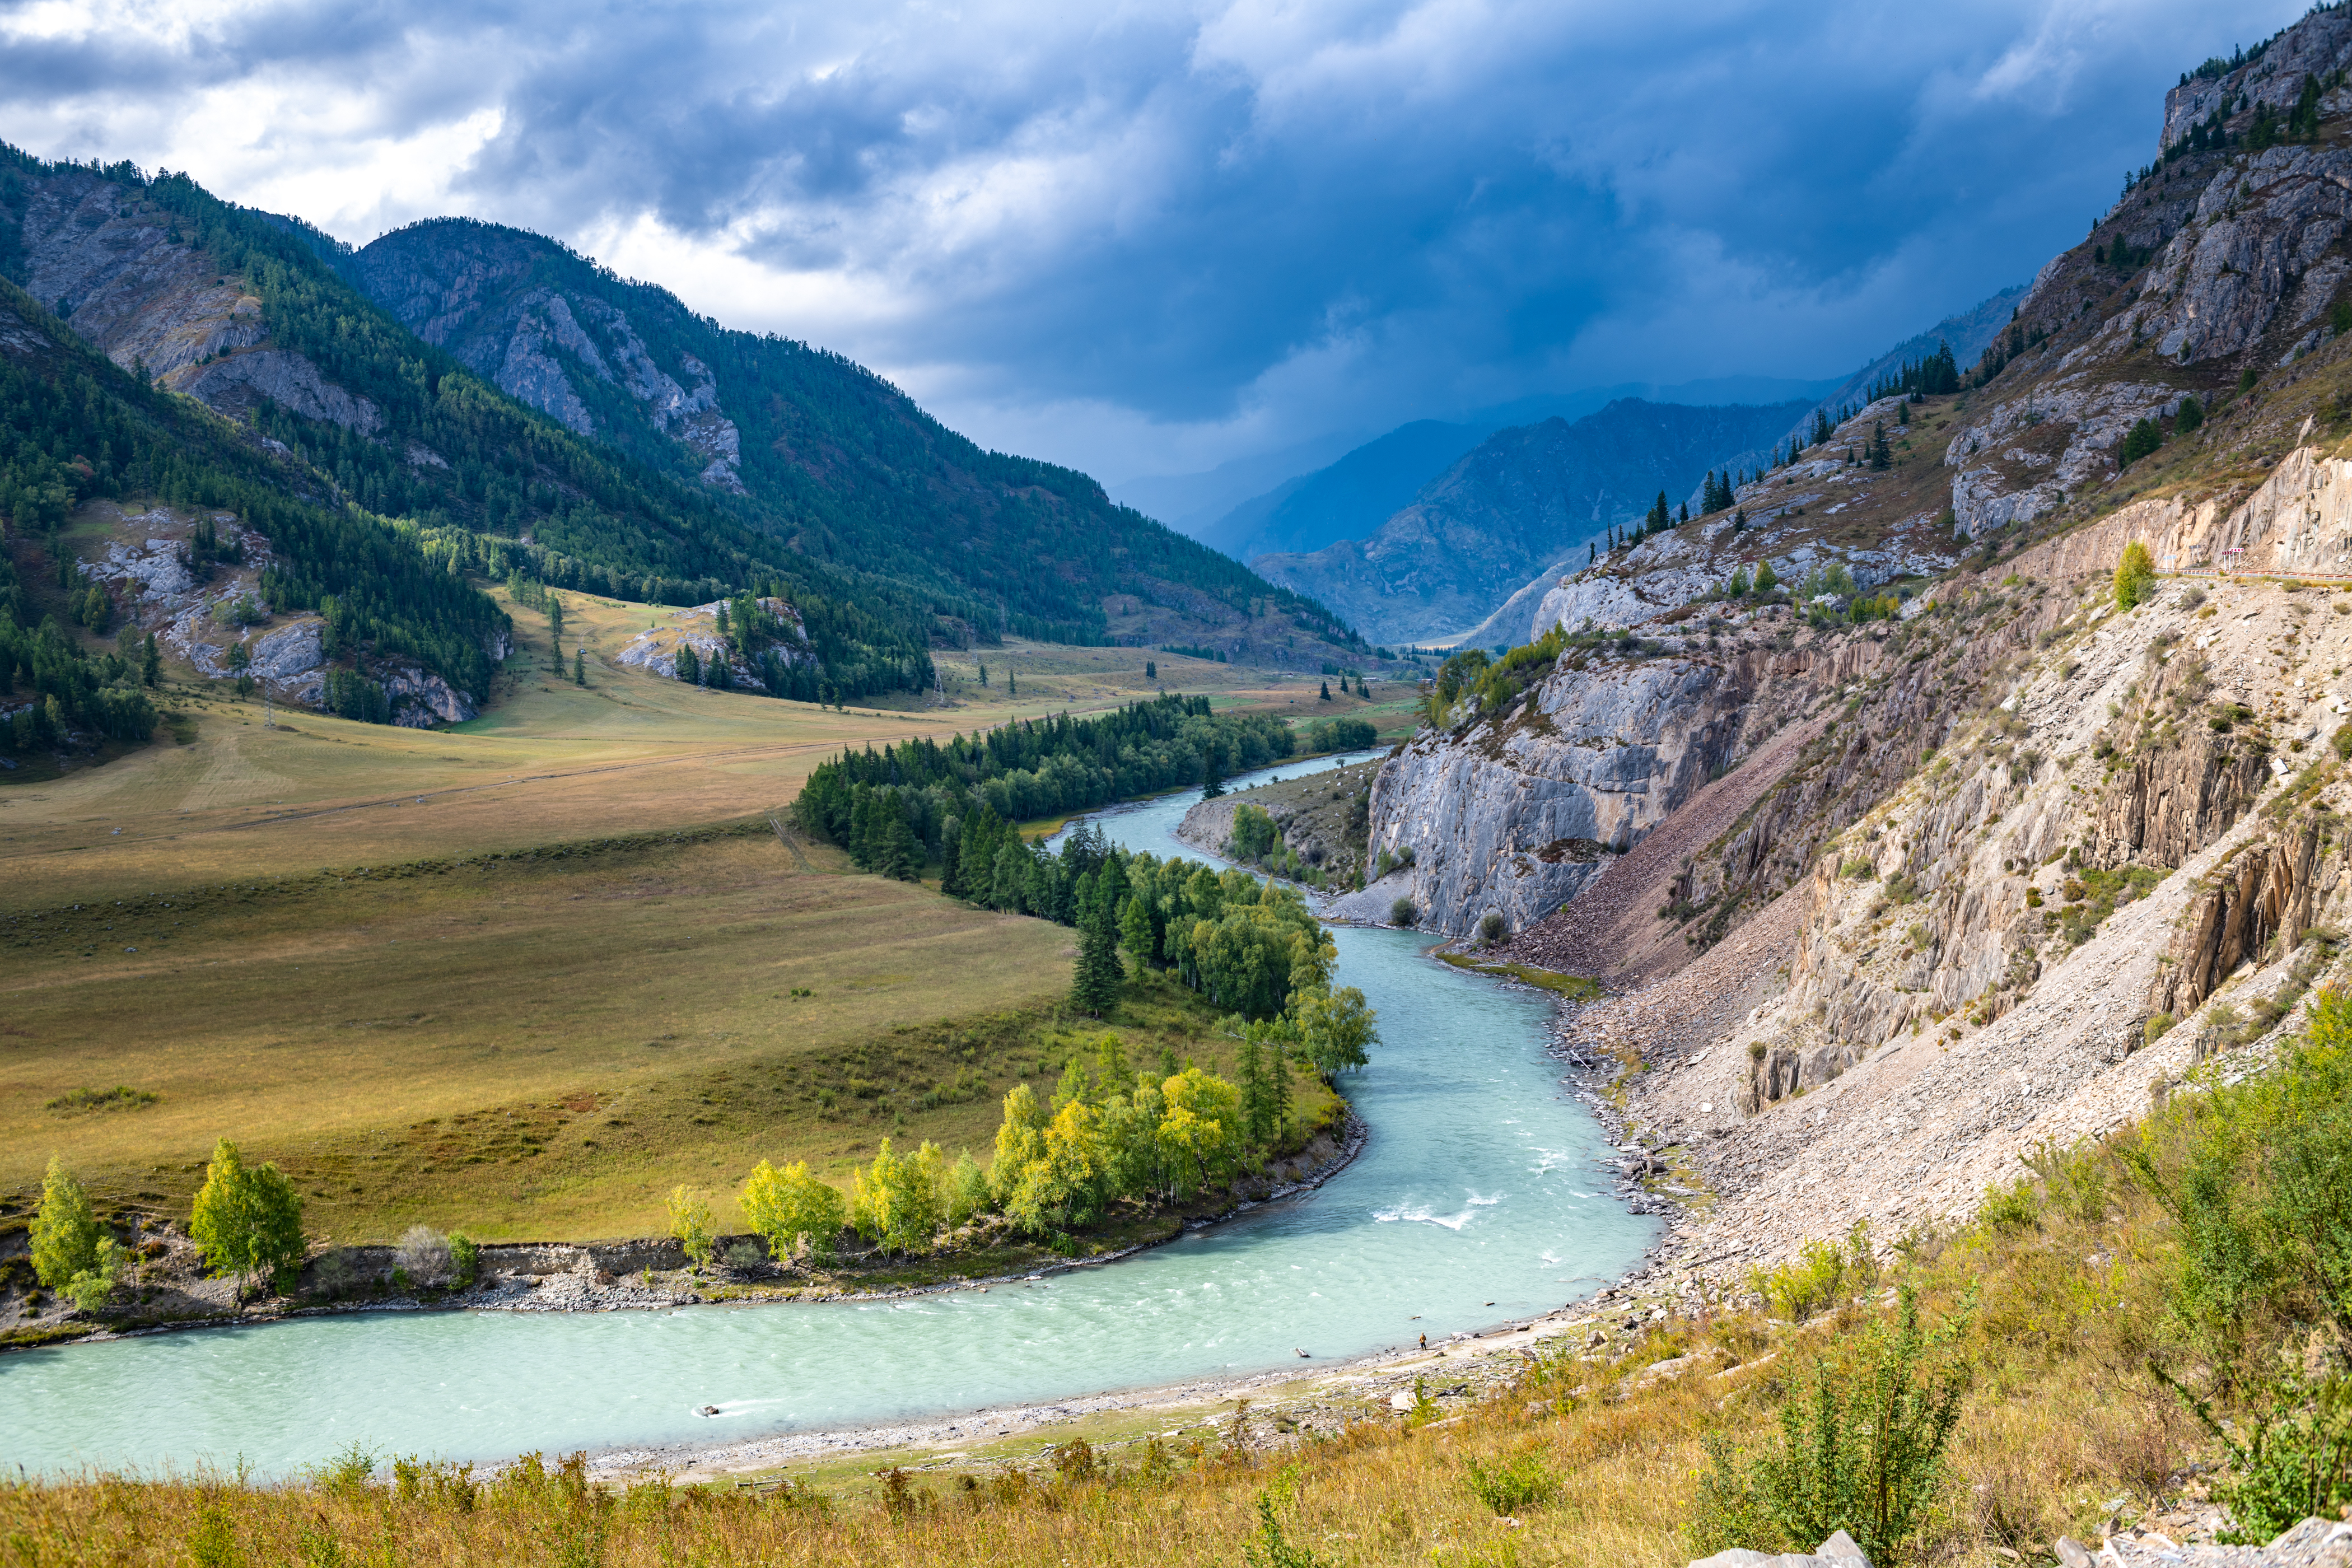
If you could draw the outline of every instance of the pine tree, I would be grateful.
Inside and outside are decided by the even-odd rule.
[[[1150,906],[1142,895],[1134,895],[1124,901],[1119,919],[1122,949],[1136,961],[1139,972],[1156,957]]]
[[[885,879],[907,881],[918,881],[923,858],[921,848],[902,812],[894,809],[887,812],[888,820],[882,830],[876,858],[876,871]]]
[[[144,639],[142,664],[142,683],[150,688],[159,687],[161,675],[161,664],[159,646],[155,635],[149,633]]]
[[[1145,672],[1146,679],[1157,680],[1156,661],[1148,658]]]
[[[1072,1005],[1089,1015],[1100,1016],[1115,1007],[1125,976],[1118,952],[1118,931],[1107,900],[1095,900],[1084,921],[1072,992]]]
[[[584,664],[584,653],[579,645],[575,645],[572,676],[576,686],[585,688]]]
[[[1246,1027],[1237,1054],[1236,1086],[1240,1089],[1243,1125],[1251,1145],[1263,1150],[1267,1144],[1270,1129],[1270,1097],[1264,1069],[1264,1054],[1258,1026]]]
[[[1205,752],[1203,761],[1202,800],[1220,798],[1224,793],[1222,757],[1217,748],[1213,745]]]
[[[1319,700],[1327,702],[1333,700],[1328,681],[1328,679],[1320,684]]]
[[[1868,451],[1869,465],[1873,469],[1884,470],[1891,466],[1891,451],[1882,422],[1874,420],[1873,436]]]
[[[960,878],[961,860],[961,831],[943,834],[941,847],[942,870],[940,890],[945,896],[960,896],[963,890]]]
[[[1017,677],[1014,672],[1008,670],[1006,678],[1008,698],[1017,696]]]

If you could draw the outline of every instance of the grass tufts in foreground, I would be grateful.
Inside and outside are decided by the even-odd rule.
[[[1440,1420],[1376,1405],[1337,1436],[1285,1446],[1257,1419],[1227,1422],[1225,1442],[1064,1444],[992,1464],[978,1454],[827,1487],[789,1478],[767,1489],[593,1487],[577,1459],[551,1467],[535,1455],[490,1473],[355,1455],[283,1485],[219,1475],[0,1482],[0,1536],[22,1559],[47,1563],[479,1563],[1057,1565],[1066,1563],[1667,1565],[1730,1542],[1772,1551],[1833,1525],[1875,1543],[1880,1564],[2047,1561],[2059,1535],[2093,1539],[2106,1515],[2142,1521],[2219,1500],[2229,1526],[2257,1539],[2352,1500],[2352,1405],[2343,1309],[2352,1262],[2352,1003],[2323,993],[2307,1036],[2272,1069],[2233,1085],[2192,1081],[2148,1121],[2100,1145],[2044,1152],[2033,1177],[1994,1193],[1972,1222],[1840,1267],[1834,1299],[1799,1325],[1720,1306],[1590,1354],[1565,1342],[1463,1415]]]

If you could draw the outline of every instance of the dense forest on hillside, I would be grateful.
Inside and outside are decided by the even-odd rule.
[[[145,226],[144,243],[188,248],[257,298],[268,349],[295,354],[365,406],[345,423],[309,416],[263,395],[243,417],[296,459],[276,477],[304,499],[398,520],[447,567],[619,598],[686,605],[748,593],[791,599],[810,628],[824,688],[849,699],[930,682],[930,647],[1015,633],[1077,644],[1106,641],[1104,596],[1116,592],[1189,616],[1281,616],[1307,637],[1343,645],[1360,641],[1315,602],[1268,584],[1243,566],[1110,501],[1087,475],[981,448],[931,420],[892,385],[842,357],[788,339],[721,330],[661,290],[628,281],[541,237],[466,221],[415,225],[357,252],[302,224],[222,203],[184,174],[144,175],[133,166],[55,164],[0,148],[0,271],[26,279],[26,204],[49,180],[106,181],[122,198],[78,216]],[[460,353],[422,340],[368,292],[397,273],[404,309],[432,293],[442,263],[480,279],[484,247],[499,252],[493,283],[570,291],[591,320],[621,323],[643,368],[659,361],[719,397],[728,443],[740,434],[740,483],[710,483],[663,411],[596,375],[572,374],[590,412],[570,426],[507,394]],[[73,253],[98,239],[50,227],[43,243]]]
[[[516,301],[542,288],[617,310],[658,367],[707,366],[722,411],[740,426],[741,499],[709,502],[755,519],[807,555],[925,584],[964,604],[953,613],[1028,637],[1076,644],[1104,640],[1103,596],[1126,592],[1160,603],[1172,588],[1200,595],[1241,614],[1264,601],[1308,633],[1346,645],[1351,633],[1314,600],[1269,584],[1238,563],[1111,500],[1089,476],[1048,463],[985,449],[936,422],[895,386],[842,355],[777,335],[728,330],[691,311],[665,289],[627,279],[543,237],[464,218],[412,224],[354,251],[313,232],[305,242],[354,285],[415,329],[436,331],[459,358],[488,374],[504,359]],[[690,484],[705,460],[656,423],[651,406],[571,361],[567,380],[593,419],[595,437],[639,463]],[[455,327],[442,322],[462,276],[465,297],[490,299]]]
[[[281,468],[241,440],[233,427],[192,401],[149,386],[97,353],[13,284],[0,287],[0,504],[13,542],[52,539],[78,503],[97,497],[156,495],[174,504],[231,510],[268,538],[278,563],[262,578],[275,606],[320,611],[352,655],[408,658],[478,697],[488,689],[488,644],[505,619],[489,598],[428,563],[413,538],[360,509],[326,507],[287,494]],[[26,687],[45,699],[11,730],[15,745],[52,742],[67,725],[119,739],[144,739],[154,713],[142,688],[150,677],[120,654],[91,655],[55,626],[35,626],[13,563],[0,560],[0,696]]]

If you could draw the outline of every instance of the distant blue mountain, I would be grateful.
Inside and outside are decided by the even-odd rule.
[[[1393,513],[1410,503],[1423,487],[1499,431],[1557,418],[1572,423],[1623,398],[1696,406],[1775,404],[1820,398],[1838,384],[1739,375],[1667,386],[1631,384],[1531,396],[1476,410],[1459,422],[1423,420],[1403,425],[1351,450],[1319,470],[1293,475],[1211,521],[1165,520],[1202,542],[1245,562],[1263,554],[1307,554],[1343,540],[1366,538]]]

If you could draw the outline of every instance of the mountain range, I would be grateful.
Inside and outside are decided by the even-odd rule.
[[[896,387],[842,356],[793,340],[730,331],[538,235],[462,219],[418,223],[354,250],[300,221],[224,204],[185,176],[47,162],[0,148],[0,270],[26,291],[17,310],[38,333],[50,317],[131,376],[220,416],[289,503],[362,514],[393,555],[423,551],[577,590],[681,605],[755,591],[792,601],[834,696],[928,685],[929,647],[1017,635],[1071,643],[1211,643],[1240,658],[1310,667],[1363,645],[1325,608],[1126,507],[1076,471],[982,448],[934,421]],[[74,503],[152,479],[89,453],[88,473],[24,469],[22,486],[65,485]],[[433,654],[432,673],[467,686],[470,663]],[[69,374],[45,350],[29,374]],[[129,395],[102,375],[94,395]]]
[[[1559,416],[1500,430],[1453,462],[1362,540],[1342,540],[1310,552],[1260,555],[1253,563],[1263,575],[1324,602],[1379,642],[1444,639],[1479,624],[1537,578],[1583,554],[1591,540],[1649,511],[1660,494],[1683,498],[1727,458],[1764,449],[1811,405],[1809,398],[1762,405],[1694,406],[1622,398],[1572,423]]]

